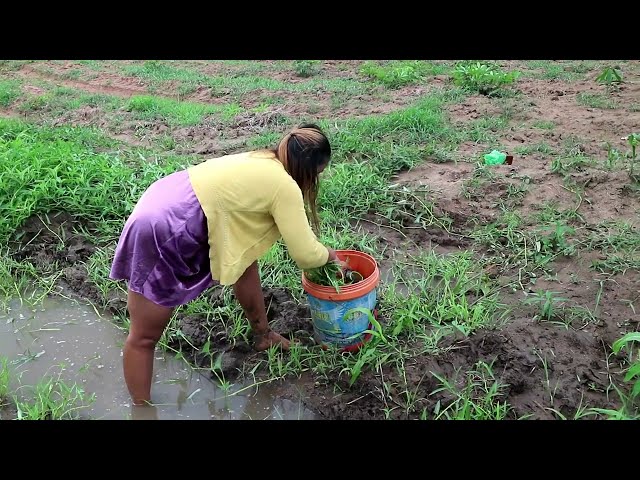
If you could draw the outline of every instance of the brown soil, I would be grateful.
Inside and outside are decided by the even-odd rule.
[[[0,421],[5,420],[15,420],[17,417],[17,409],[13,403],[8,403],[0,406]]]

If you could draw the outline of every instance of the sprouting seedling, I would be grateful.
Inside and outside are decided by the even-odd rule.
[[[607,154],[608,154],[607,159],[607,166],[610,170],[614,168],[619,159],[620,159],[621,155],[619,151],[611,146],[611,144],[607,142],[606,144]]]
[[[627,136],[627,141],[631,149],[630,155],[630,166],[629,175],[633,181],[638,181],[634,173],[634,169],[636,157],[636,150],[638,143],[640,139],[640,134],[632,133]]]
[[[625,376],[624,380],[628,382],[635,379],[631,394],[633,398],[640,395],[640,358],[631,364],[631,365]],[[630,332],[625,335],[614,342],[612,348],[614,353],[618,353],[624,346],[630,351],[632,342],[640,342],[640,332]]]
[[[556,314],[556,308],[558,303],[568,300],[565,298],[554,296],[560,292],[544,291],[537,291],[539,292],[532,293],[530,298],[526,299],[523,303],[528,304],[538,304],[540,307],[540,317],[544,318],[549,322]]]
[[[611,67],[606,67],[600,74],[596,79],[597,82],[604,84],[608,86],[615,84],[623,83],[622,73],[617,68]]]

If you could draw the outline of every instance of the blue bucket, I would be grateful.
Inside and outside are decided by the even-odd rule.
[[[307,295],[310,308],[316,341],[325,346],[332,345],[343,348],[356,346],[367,340],[364,331],[371,329],[369,315],[361,311],[354,311],[354,309],[363,308],[373,312],[377,302],[377,293],[375,289],[363,296],[351,300],[339,301],[321,300],[309,294]]]
[[[375,259],[366,253],[350,250],[339,250],[335,252],[339,259],[347,263],[352,270],[362,274],[363,280],[354,284],[342,286],[338,292],[332,287],[318,285],[311,282],[303,274],[302,283],[308,299],[316,341],[323,346],[334,346],[351,351],[356,350],[370,338],[370,334],[365,332],[372,329],[369,313],[373,314],[377,303],[377,291],[380,275]]]

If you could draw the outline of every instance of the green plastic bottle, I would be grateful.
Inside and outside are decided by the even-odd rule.
[[[484,155],[485,165],[499,165],[504,163],[506,159],[507,155],[506,154],[496,150],[494,150],[490,153]]]

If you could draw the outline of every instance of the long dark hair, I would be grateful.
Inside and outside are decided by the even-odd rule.
[[[319,167],[328,163],[331,157],[331,149],[329,141],[320,128],[316,124],[307,123],[295,128],[282,138],[274,152],[289,174],[296,182],[301,190],[306,204],[308,217],[315,231],[319,233],[319,221],[316,204],[319,184]]]

